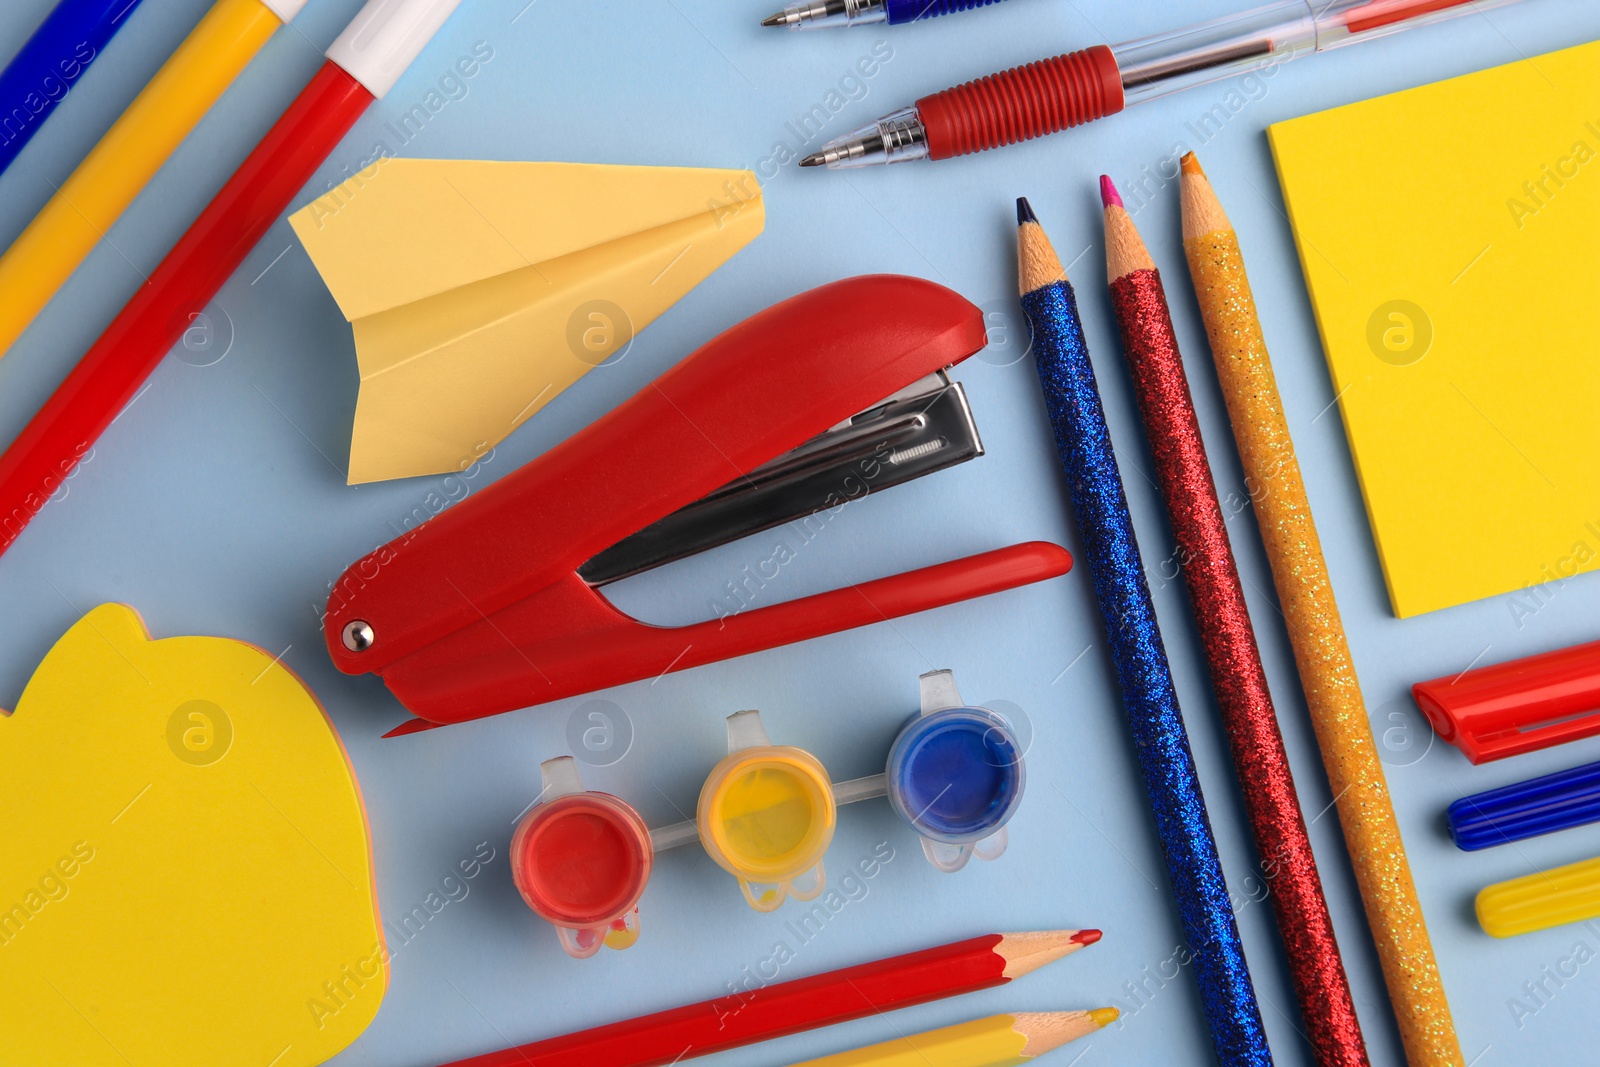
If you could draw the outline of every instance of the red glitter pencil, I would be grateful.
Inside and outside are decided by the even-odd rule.
[[[1306,1033],[1320,1067],[1355,1067],[1369,1062],[1275,713],[1158,271],[1109,177],[1102,177],[1110,293],[1145,427],[1216,694],[1306,1026]]]

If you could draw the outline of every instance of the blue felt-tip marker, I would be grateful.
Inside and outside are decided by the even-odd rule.
[[[763,26],[793,29],[804,29],[884,23],[895,25],[991,5],[1000,0],[796,0],[781,11],[763,20]]]
[[[0,173],[5,170],[121,27],[141,0],[61,0],[0,74]]]
[[[1473,851],[1600,821],[1600,761],[1465,797],[1449,805],[1447,819],[1451,836],[1461,850]]]

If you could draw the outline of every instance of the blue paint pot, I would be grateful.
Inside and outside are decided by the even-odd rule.
[[[896,812],[921,835],[929,861],[942,870],[958,870],[974,855],[981,859],[995,859],[1006,849],[1004,826],[1019,806],[1026,781],[1021,747],[1013,728],[1002,716],[983,708],[957,706],[917,716],[905,726],[891,748],[886,769],[887,794]]]

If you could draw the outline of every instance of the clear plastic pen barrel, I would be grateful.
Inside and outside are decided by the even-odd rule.
[[[1127,42],[1112,49],[1123,77],[1126,104],[1130,105],[1290,59],[1304,52],[1323,50],[1470,13],[1480,13],[1516,0],[1281,0],[1275,3],[1179,30]]]

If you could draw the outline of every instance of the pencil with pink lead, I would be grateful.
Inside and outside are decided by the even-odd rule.
[[[1101,176],[1110,295],[1162,493],[1231,751],[1312,1048],[1320,1067],[1366,1067],[1368,1057],[1272,701],[1159,272],[1110,178]]]

